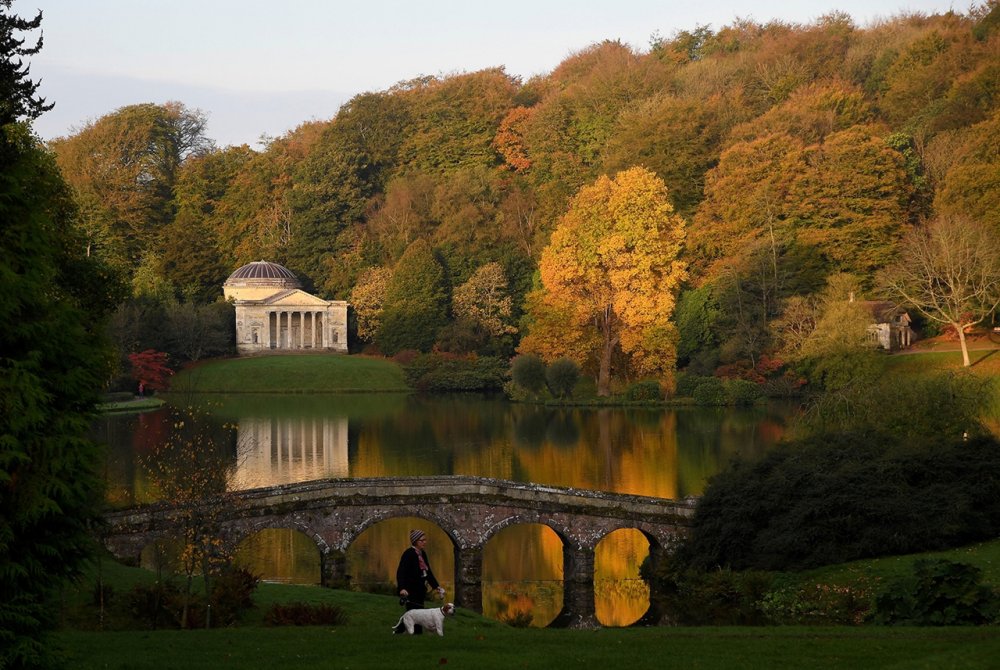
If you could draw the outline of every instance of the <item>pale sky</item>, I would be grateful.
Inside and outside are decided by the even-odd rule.
[[[645,51],[654,32],[667,38],[677,31],[707,25],[716,30],[738,18],[806,23],[835,9],[849,13],[860,26],[904,12],[967,12],[970,4],[940,0],[812,0],[777,2],[741,0],[684,1],[666,0],[503,0],[487,3],[475,0],[373,0],[350,2],[336,0],[14,0],[12,10],[26,19],[43,10],[44,48],[31,61],[31,78],[43,81],[39,92],[57,106],[34,122],[35,131],[45,140],[60,136],[124,105],[175,100],[208,114],[208,133],[220,146],[245,143],[255,147],[261,135],[278,136],[306,121],[332,119],[340,105],[359,92],[380,90],[421,75],[444,75],[499,66],[524,79],[549,72],[570,54],[605,39],[616,39]]]

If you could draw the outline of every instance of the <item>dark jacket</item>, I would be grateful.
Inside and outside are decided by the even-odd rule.
[[[439,584],[431,569],[426,553],[424,553],[424,561],[427,568],[426,572],[421,571],[416,548],[412,546],[403,551],[397,570],[397,593],[404,589],[408,591],[408,610],[414,606],[422,607],[427,593],[427,584],[433,589],[438,589]]]

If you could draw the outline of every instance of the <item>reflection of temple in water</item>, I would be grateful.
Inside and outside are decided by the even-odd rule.
[[[348,450],[348,420],[344,418],[318,418],[252,418],[241,420],[238,429],[238,463],[231,487],[238,490],[335,477],[349,477]]]

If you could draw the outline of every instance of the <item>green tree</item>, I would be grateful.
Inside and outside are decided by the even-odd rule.
[[[675,330],[670,322],[680,282],[686,277],[685,265],[679,258],[685,222],[673,212],[663,181],[644,168],[635,168],[618,173],[615,178],[601,177],[592,185],[580,190],[554,232],[549,246],[543,251],[540,267],[542,286],[541,300],[533,305],[535,322],[522,344],[522,351],[538,353],[549,360],[565,355],[576,359],[582,352],[597,369],[598,395],[609,396],[614,354],[619,347],[628,357],[630,363],[638,373],[657,377],[665,388],[672,389],[676,354]],[[567,350],[568,332],[597,330],[598,348],[583,352]],[[564,328],[551,329],[539,328],[546,318],[539,311],[565,313]]]
[[[376,340],[383,353],[394,354],[405,349],[414,349],[425,352],[430,350],[437,337],[438,330],[446,323],[448,299],[443,268],[426,240],[418,239],[409,246],[394,268],[392,277],[387,286],[381,321]]]
[[[41,15],[26,23],[9,12],[10,1],[0,1],[0,72],[4,80],[0,108],[0,262],[0,317],[5,325],[0,336],[0,668],[55,667],[54,655],[43,634],[56,623],[49,599],[66,580],[78,574],[94,548],[91,533],[100,516],[104,496],[97,468],[102,452],[88,437],[100,388],[109,379],[111,358],[101,335],[103,319],[118,295],[108,274],[96,260],[85,256],[86,244],[74,226],[75,211],[70,194],[52,158],[19,119],[32,119],[45,110],[20,60],[34,50],[24,50],[17,33],[36,28]]]

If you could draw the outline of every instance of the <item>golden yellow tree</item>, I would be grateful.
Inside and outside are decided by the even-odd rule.
[[[598,395],[610,395],[613,353],[620,349],[635,373],[658,377],[665,390],[672,390],[676,353],[676,334],[671,319],[680,282],[686,277],[686,266],[679,258],[686,222],[673,211],[664,182],[645,167],[633,167],[610,178],[604,175],[578,192],[553,232],[549,246],[543,251],[540,263],[541,288],[528,301],[530,332],[522,341],[521,351],[537,353],[548,360],[562,355],[597,369]]]

